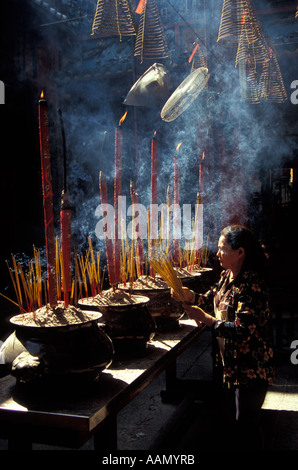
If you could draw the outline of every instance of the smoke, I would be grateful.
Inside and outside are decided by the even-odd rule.
[[[296,143],[290,135],[288,127],[288,113],[293,107],[292,103],[250,105],[242,101],[239,80],[239,70],[235,68],[235,55],[216,42],[223,1],[197,2],[205,5],[206,11],[197,7],[189,8],[190,2],[162,0],[158,2],[171,57],[163,61],[171,74],[172,85],[169,96],[192,70],[188,60],[191,50],[184,50],[183,41],[187,35],[196,40],[192,18],[199,18],[198,37],[204,50],[207,44],[207,59],[210,77],[207,87],[189,107],[174,121],[167,123],[160,118],[161,107],[124,107],[123,102],[132,85],[154,61],[145,61],[142,65],[133,55],[133,40],[129,38],[101,38],[91,37],[91,20],[72,24],[73,34],[70,39],[66,33],[64,43],[60,34],[60,47],[56,54],[61,56],[62,68],[52,78],[59,97],[59,107],[63,110],[67,148],[67,179],[72,209],[72,241],[80,247],[84,246],[89,235],[99,247],[94,232],[97,221],[95,211],[100,201],[98,182],[99,171],[103,171],[107,180],[109,200],[113,204],[114,150],[114,134],[120,118],[125,110],[129,112],[122,126],[123,135],[122,162],[122,193],[130,200],[129,186],[132,179],[137,186],[139,202],[146,206],[150,204],[150,184],[151,140],[156,130],[158,138],[158,204],[166,202],[167,186],[173,191],[173,160],[178,142],[182,143],[178,153],[180,174],[180,204],[195,204],[199,185],[199,164],[203,169],[203,193],[205,234],[215,233],[226,222],[239,217],[246,223],[251,216],[244,201],[250,201],[255,193],[253,181],[264,174],[267,182],[270,169],[282,166],[292,155],[296,148]],[[281,62],[287,92],[290,81],[298,78],[289,72],[286,65],[288,58],[284,52]],[[269,36],[275,30],[275,38],[281,33],[280,29],[266,23],[265,31]],[[38,31],[45,42],[50,35],[51,26]],[[172,25],[175,21],[179,24],[179,41]],[[59,133],[58,123],[52,123],[53,128]],[[57,189],[59,195],[62,189],[61,182]],[[53,158],[62,161],[53,151]],[[202,152],[205,151],[205,159],[202,164]]]

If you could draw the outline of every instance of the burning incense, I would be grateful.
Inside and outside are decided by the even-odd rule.
[[[105,235],[105,239],[106,251],[108,271],[109,281],[111,286],[116,286],[117,282],[115,275],[114,257],[113,248],[113,242],[110,231],[111,223],[107,222],[104,227]],[[99,176],[99,186],[101,201],[102,204],[108,204],[108,200],[107,187],[104,175],[102,171],[100,171]],[[103,212],[103,217],[107,218],[108,216],[107,212]]]
[[[157,135],[155,130],[151,143],[151,201],[150,224],[151,231],[153,227],[153,205],[157,204],[157,144],[158,146],[157,139]],[[148,232],[150,248],[150,255],[151,257],[154,249],[154,241],[151,236],[150,232]],[[149,271],[151,276],[155,275],[154,274],[151,265]]]
[[[188,60],[189,64],[191,62],[199,46],[199,44],[197,43],[194,48]]]
[[[174,290],[180,301],[185,302],[186,300],[183,289],[183,286],[181,280],[178,276],[171,262],[166,255],[162,255],[162,256],[149,260],[150,263],[154,269],[156,273],[160,275],[165,282]]]
[[[180,142],[177,146],[176,151],[176,155],[174,155],[174,207],[178,208],[179,204],[179,163],[178,152],[180,147],[182,143]],[[177,264],[179,263],[179,254],[180,248],[179,239],[178,239],[174,236],[174,263]],[[175,234],[176,229],[178,222],[176,212],[178,211],[174,210],[174,234]]]
[[[171,223],[172,214],[171,205],[172,199],[169,185],[167,188],[167,197],[166,195],[167,201],[167,248],[166,253],[170,256],[171,256],[172,250]]]
[[[151,146],[151,204],[157,204],[157,139],[156,130],[152,139]]]
[[[115,166],[114,189],[114,199],[115,221],[115,229],[114,258],[114,263],[115,277],[116,283],[120,283],[120,258],[121,246],[118,234],[118,228],[119,224],[118,215],[118,199],[121,194],[122,190],[121,182],[122,178],[122,130],[121,126],[125,119],[127,114],[126,111],[119,121],[119,125],[115,132]]]
[[[41,163],[42,181],[44,218],[47,259],[47,267],[49,287],[49,302],[51,307],[57,305],[57,292],[55,266],[55,245],[54,226],[53,203],[53,198],[51,178],[51,172],[50,149],[49,141],[48,118],[48,110],[47,103],[42,92],[39,102],[38,108],[39,114],[39,125],[40,147]]]
[[[69,304],[69,298],[71,290],[71,208],[67,189],[66,150],[65,135],[61,109],[58,110],[60,122],[62,138],[63,158],[64,178],[63,189],[61,197],[60,223],[61,231],[61,244],[63,268],[63,280],[62,289],[64,293],[64,301],[66,308]]]
[[[143,247],[142,236],[140,226],[138,223],[136,227],[135,225],[136,243],[137,273],[138,277],[144,274],[144,263],[145,265],[144,256],[144,251]],[[138,207],[138,195],[135,188],[133,181],[130,181],[130,186],[131,198],[133,206],[137,205]],[[136,210],[136,216],[140,215],[139,214]],[[133,209],[133,213],[135,212]],[[133,236],[134,238],[134,233]]]
[[[68,193],[65,193],[63,189],[61,200],[60,222],[61,230],[61,244],[63,267],[63,276],[64,284],[63,282],[62,287],[64,294],[64,301],[66,308],[69,303],[69,297],[71,290],[71,211]]]
[[[202,158],[199,167],[199,187],[200,199],[200,203],[203,203],[203,164],[205,157],[205,151],[203,151]]]

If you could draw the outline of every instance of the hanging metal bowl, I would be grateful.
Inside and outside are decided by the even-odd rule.
[[[210,76],[206,67],[201,67],[196,69],[188,75],[172,94],[163,107],[161,113],[161,117],[164,121],[169,122],[174,120],[186,110],[202,91],[205,87],[208,81]]]
[[[170,76],[168,71],[163,64],[155,63],[135,82],[124,101],[124,105],[140,106],[153,107],[165,102],[165,101],[168,96],[170,85]]]

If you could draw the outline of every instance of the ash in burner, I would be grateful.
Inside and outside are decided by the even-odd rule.
[[[71,305],[66,308],[63,302],[59,302],[56,307],[52,307],[48,304],[40,308],[33,312],[17,315],[10,320],[13,324],[24,326],[43,327],[53,327],[78,324],[94,320],[101,317],[100,313],[83,312],[82,310]]]
[[[118,290],[113,291],[112,287],[110,290],[104,291],[98,295],[93,298],[92,303],[96,302],[99,306],[116,305],[127,305],[147,302],[149,298],[136,295],[132,295],[124,291]]]

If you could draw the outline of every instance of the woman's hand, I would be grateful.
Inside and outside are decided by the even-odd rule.
[[[195,321],[199,327],[202,323],[208,326],[212,326],[215,322],[216,321],[214,317],[204,312],[200,307],[191,305],[187,303],[183,303],[182,305],[184,310],[187,314],[189,318],[195,320]]]
[[[193,304],[195,299],[195,295],[193,291],[186,287],[183,287],[183,290],[185,298],[185,302],[189,304]],[[179,301],[180,301],[180,299],[172,288],[171,289],[171,294],[174,300]]]
[[[183,303],[182,305],[184,310],[187,314],[189,318],[194,320],[198,323],[201,323],[204,319],[204,315],[205,315],[202,309],[196,306],[191,305],[187,303]]]

